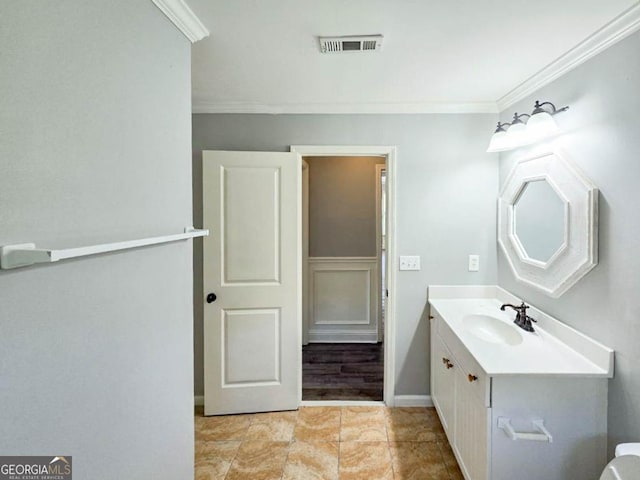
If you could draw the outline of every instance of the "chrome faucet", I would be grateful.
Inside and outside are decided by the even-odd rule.
[[[506,307],[510,307],[517,312],[514,322],[515,324],[526,331],[530,332],[534,332],[534,327],[533,329],[532,322],[538,323],[537,321],[531,317],[527,315],[526,310],[531,307],[522,302],[520,306],[516,306],[511,304],[503,304],[499,309],[504,312]]]

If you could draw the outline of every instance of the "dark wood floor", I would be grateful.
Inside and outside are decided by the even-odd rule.
[[[362,400],[383,401],[383,344],[338,344],[316,343],[303,346],[303,387],[302,396],[303,400]]]

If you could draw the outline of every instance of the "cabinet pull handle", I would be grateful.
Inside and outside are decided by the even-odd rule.
[[[473,382],[477,380],[478,378],[477,376],[470,374],[468,374],[468,380],[469,382]]]
[[[505,417],[499,417],[498,419],[497,426],[505,431],[506,435],[512,440],[524,440],[548,442],[553,442],[553,437],[544,425],[544,421],[540,419],[531,420],[536,432],[516,432],[511,423],[510,419]]]
[[[443,357],[442,359],[442,363],[446,366],[447,369],[453,368],[453,365],[448,358]]]

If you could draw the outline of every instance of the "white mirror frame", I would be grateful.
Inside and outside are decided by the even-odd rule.
[[[563,294],[595,266],[598,261],[598,190],[584,174],[560,152],[553,151],[520,160],[516,164],[503,185],[498,202],[498,241],[517,280],[542,291],[548,295],[556,298]],[[565,204],[565,215],[564,242],[547,262],[543,262],[529,257],[516,234],[514,205],[527,183],[538,180],[546,180]]]

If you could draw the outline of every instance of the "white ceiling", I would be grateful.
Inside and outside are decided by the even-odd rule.
[[[193,46],[193,100],[195,112],[413,112],[441,110],[495,111],[498,100],[540,70],[592,35],[638,1],[630,0],[323,0],[188,0],[189,5],[212,34]],[[320,54],[317,36],[357,35],[384,34],[383,51],[345,54]]]

